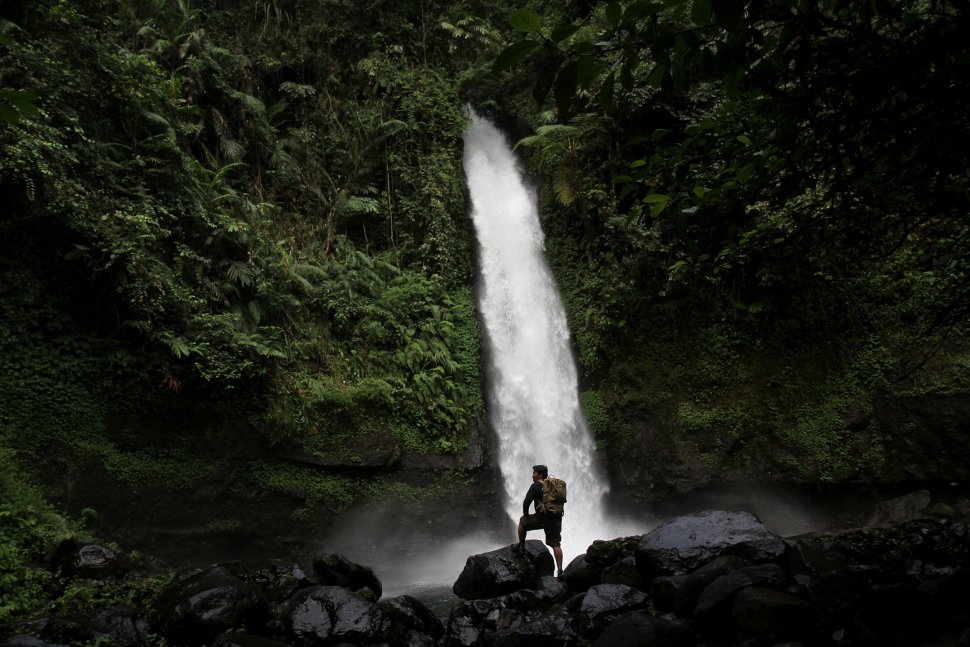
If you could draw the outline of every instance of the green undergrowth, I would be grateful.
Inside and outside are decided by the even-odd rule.
[[[320,511],[339,514],[353,504],[374,500],[395,504],[406,504],[429,500],[440,500],[452,495],[461,486],[462,480],[450,474],[441,474],[426,484],[416,485],[394,480],[386,476],[366,477],[330,474],[315,468],[290,465],[271,465],[263,463],[253,463],[246,472],[245,480],[255,486],[258,492],[266,494],[281,494],[291,497],[300,503],[292,509],[291,516],[294,521],[302,521]]]
[[[57,547],[61,542],[83,536],[80,525],[59,513],[45,498],[43,494],[18,467],[18,459],[12,449],[0,447],[0,490],[3,494],[0,500],[0,627],[8,624],[11,620],[45,608],[50,602],[50,590],[56,587],[59,574],[50,570],[48,565]]]

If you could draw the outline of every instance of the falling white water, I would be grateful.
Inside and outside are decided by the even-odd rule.
[[[538,218],[535,193],[525,185],[516,159],[502,132],[470,110],[471,123],[464,135],[464,167],[472,204],[472,215],[480,246],[480,281],[479,307],[490,349],[490,414],[499,439],[498,456],[505,487],[505,507],[512,520],[518,521],[534,464],[547,464],[551,473],[568,483],[568,501],[563,522],[563,551],[568,557],[583,553],[594,539],[616,537],[605,525],[603,510],[609,484],[597,465],[594,444],[579,407],[577,377],[564,310],[544,256],[544,241]],[[543,539],[541,531],[528,538]]]

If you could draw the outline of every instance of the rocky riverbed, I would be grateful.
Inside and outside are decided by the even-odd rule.
[[[385,596],[382,582],[372,569],[330,552],[318,555],[306,566],[282,563],[256,569],[229,562],[173,575],[140,605],[115,604],[35,618],[1,643],[8,646],[88,644],[135,645],[390,645],[459,647],[527,645],[684,645],[764,647],[791,645],[847,647],[886,645],[970,645],[970,530],[964,509],[927,508],[925,493],[916,492],[878,506],[865,527],[786,538],[772,532],[753,514],[740,510],[707,510],[671,517],[646,534],[594,542],[555,579],[551,554],[539,540],[529,540],[526,552],[515,552],[509,546],[470,556],[454,582],[452,602],[439,590]],[[87,545],[62,558],[69,574],[108,586],[145,576],[120,556],[104,546]]]

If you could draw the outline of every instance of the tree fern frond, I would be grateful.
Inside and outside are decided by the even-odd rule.
[[[245,287],[250,287],[253,283],[253,273],[252,269],[247,263],[240,261],[231,261],[227,267],[226,274],[229,279]]]
[[[244,145],[233,139],[226,138],[220,140],[219,143],[220,147],[225,158],[233,162],[238,162],[244,158],[246,154],[246,149]]]
[[[259,99],[253,96],[240,91],[235,91],[234,96],[244,107],[248,111],[256,115],[265,115],[267,111],[266,105]]]

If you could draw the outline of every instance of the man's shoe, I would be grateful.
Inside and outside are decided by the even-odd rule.
[[[511,550],[515,553],[519,553],[520,554],[525,552],[525,546],[522,544],[517,543],[513,543],[511,546]]]
[[[564,575],[564,571],[560,570],[559,570],[557,575],[557,579],[561,580],[562,579]]]

